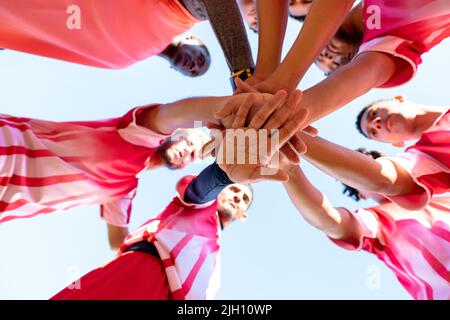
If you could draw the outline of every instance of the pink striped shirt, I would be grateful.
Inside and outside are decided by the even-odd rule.
[[[127,237],[118,254],[123,254],[129,246],[144,240],[154,243],[163,262],[171,292],[174,299],[186,300],[212,299],[219,288],[220,282],[220,257],[219,253],[220,241],[220,226],[218,218],[216,201],[200,205],[187,203],[182,200],[187,186],[194,176],[187,176],[180,180],[177,186],[178,196],[156,217],[148,221],[140,228]]]
[[[178,0],[25,0],[2,0],[0,7],[0,48],[5,48],[96,67],[109,68],[123,68],[162,52],[172,41],[174,37],[187,31],[198,21],[184,8]]]
[[[395,274],[401,284],[414,299],[433,299],[446,300],[450,299],[450,197],[434,197],[425,208],[417,211],[407,211],[392,203],[383,204],[369,209],[359,209],[354,214],[362,229],[362,236],[357,246],[340,240],[331,240],[344,248],[351,250],[358,250],[362,249],[375,255],[387,265]]]
[[[403,167],[412,177],[419,186],[424,190],[422,193],[390,197],[391,200],[408,209],[419,209],[425,207],[429,202],[434,194],[441,194],[450,192],[450,108],[438,120],[433,126],[423,133],[418,141],[404,152],[388,159]]]
[[[364,37],[358,54],[371,51],[384,52],[399,59],[395,75],[380,87],[384,88],[397,86],[405,83],[414,77],[422,60],[421,56],[450,35],[450,0],[364,0],[363,12],[364,30]],[[380,21],[376,22],[377,12],[381,17]]]
[[[141,108],[135,108],[122,117],[98,121],[78,122],[56,122],[0,115],[0,223],[18,218],[29,218],[40,214],[69,209],[81,205],[104,204],[102,209],[103,217],[113,225],[124,226],[128,224],[131,205],[138,183],[138,176],[146,167],[155,149],[168,136],[163,136],[136,124],[136,114]]]

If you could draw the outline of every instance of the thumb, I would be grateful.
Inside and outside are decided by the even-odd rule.
[[[316,128],[312,126],[309,126],[305,128],[302,131],[306,134],[307,134],[312,137],[317,137],[319,133],[319,130]]]
[[[200,157],[201,159],[205,159],[213,154],[218,144],[216,141],[217,140],[213,138],[203,145],[200,151]]]
[[[244,81],[239,78],[235,78],[235,83],[238,90],[242,92],[258,92],[258,91],[248,84],[244,82]]]

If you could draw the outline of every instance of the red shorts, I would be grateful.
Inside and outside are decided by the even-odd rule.
[[[65,288],[50,299],[52,300],[168,300],[172,299],[171,294],[164,269],[160,259],[147,253],[141,252],[130,251],[116,258],[105,266],[96,269],[83,276],[79,281],[80,289]]]

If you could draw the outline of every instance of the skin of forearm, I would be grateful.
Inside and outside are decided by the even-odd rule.
[[[304,91],[303,97],[299,107],[309,109],[308,122],[311,123],[337,110],[370,90],[383,84],[390,79],[395,71],[395,62],[393,58],[387,54],[375,52],[370,52],[361,55],[349,64],[342,67],[316,85]]]
[[[324,232],[329,236],[336,239],[346,238],[348,234],[348,230],[351,220],[347,211],[334,208],[326,197],[317,189],[313,186],[304,174],[300,167],[296,166],[289,170],[289,181],[283,184],[292,202],[297,209],[308,223],[320,230]]]
[[[321,170],[344,183],[362,191],[368,191],[390,196],[397,195],[410,194],[416,192],[420,189],[405,170],[396,166],[390,160],[378,161],[373,159],[356,151],[341,146],[330,142],[319,137],[311,137],[305,134],[300,134],[307,147],[307,151],[304,158]]]
[[[282,47],[286,30],[288,13],[288,0],[279,0],[275,1],[271,0],[257,0],[257,4],[259,36],[257,62],[255,73],[258,77],[266,78],[272,74],[278,66],[281,59]]]
[[[153,131],[163,134],[170,134],[175,130],[179,128],[190,128],[194,127],[194,121],[202,121],[202,125],[205,125],[210,122],[219,124],[218,120],[214,118],[213,114],[217,111],[224,107],[226,102],[229,97],[201,97],[199,98],[191,98],[182,100],[172,103],[165,104],[155,107],[144,109],[138,116],[136,120],[138,125],[145,127]]]
[[[339,28],[352,7],[354,0],[341,0],[337,1],[321,0],[315,0],[298,36],[296,40],[285,58],[276,71],[276,75],[281,77],[284,84],[293,84],[292,88],[297,86],[315,59],[336,33]]]
[[[203,0],[204,5],[208,14],[209,20],[224,54],[230,71],[240,70],[254,67],[254,63],[250,46],[247,35],[239,8],[235,0]]]

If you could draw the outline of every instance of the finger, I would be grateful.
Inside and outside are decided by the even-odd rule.
[[[242,92],[258,92],[257,90],[248,84],[244,82],[244,81],[237,77],[236,79],[235,77],[235,84],[238,90]]]
[[[255,129],[260,129],[275,110],[280,107],[285,100],[287,95],[286,91],[280,90],[267,102],[260,108],[252,118],[248,127]]]
[[[280,151],[290,162],[294,164],[298,164],[300,163],[300,159],[299,154],[295,151],[293,147],[288,144],[286,144],[282,147],[281,147]]]
[[[293,136],[300,130],[305,126],[305,123],[308,117],[309,112],[306,108],[302,108],[281,127],[279,131],[279,145],[281,146],[285,144]]]
[[[221,130],[225,129],[222,125],[212,122],[207,122],[206,127],[209,129],[214,129]]]
[[[267,122],[264,127],[266,129],[271,129],[280,128],[283,124],[289,117],[296,108],[300,102],[302,98],[303,94],[300,90],[295,90],[289,97],[286,103],[272,114]]]
[[[291,146],[294,151],[299,155],[306,153],[307,147],[303,140],[301,139],[296,135],[294,135],[289,141],[286,145],[287,145]]]
[[[244,127],[249,113],[255,101],[255,97],[254,94],[249,94],[239,108],[237,112],[233,123],[231,127],[232,128],[236,129],[237,128],[242,128]]]
[[[200,159],[204,159],[215,154],[216,149],[219,147],[221,142],[222,142],[224,133],[222,130],[220,133],[215,133],[217,134],[211,138],[208,142],[203,145],[200,151]]]
[[[207,158],[207,157],[211,156],[215,146],[215,142],[213,138],[203,145],[200,151],[200,158],[203,159]]]
[[[274,181],[287,182],[289,179],[289,177],[285,170],[279,169],[273,169],[265,168],[270,171],[263,172],[260,168],[260,170],[255,170],[251,178],[251,180],[256,182],[261,180]]]
[[[300,130],[302,129],[309,113],[307,109],[302,108],[290,119],[279,129],[275,129],[271,130],[271,135],[269,153],[269,159],[289,140]],[[264,164],[267,164],[267,158],[266,158],[260,161]]]
[[[316,128],[312,126],[309,126],[305,128],[301,131],[304,133],[312,137],[317,137],[319,133],[319,130]]]

